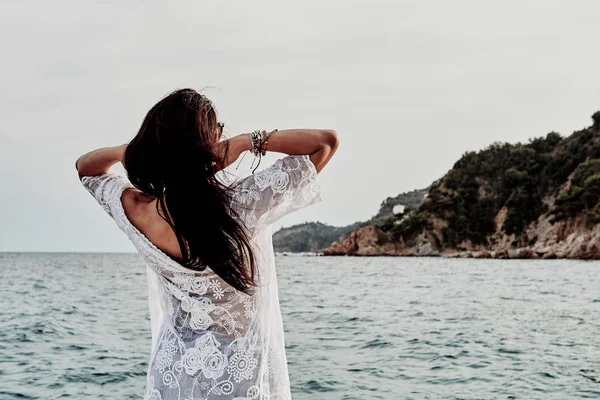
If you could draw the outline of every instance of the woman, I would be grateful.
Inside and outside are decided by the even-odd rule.
[[[148,270],[152,334],[152,353],[147,375],[146,399],[158,400],[237,399],[291,399],[270,227],[273,222],[293,211],[321,201],[320,190],[316,177],[329,161],[339,145],[334,130],[287,130],[242,134],[221,142],[222,128],[212,104],[206,97],[191,89],[182,89],[172,93],[156,104],[147,114],[137,135],[129,144],[95,150],[81,156],[75,163],[82,183],[131,240],[147,264]],[[226,186],[216,178],[215,173],[226,167],[247,150],[259,159],[267,150],[289,154],[267,168]],[[109,172],[109,168],[118,161],[123,163],[128,177]]]

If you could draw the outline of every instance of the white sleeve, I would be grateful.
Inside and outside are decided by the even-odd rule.
[[[124,190],[133,186],[125,176],[113,173],[104,174],[93,176],[84,176],[81,180],[82,184],[111,217],[114,219],[115,215],[115,206],[116,202],[120,202],[121,195]]]
[[[263,229],[284,216],[294,211],[322,201],[320,185],[317,180],[317,172],[315,167],[308,155],[291,155],[275,161],[272,165],[257,173],[249,176],[234,184],[232,196],[232,207],[242,219],[247,229],[253,232]]]

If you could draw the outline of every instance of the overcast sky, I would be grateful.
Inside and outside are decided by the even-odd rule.
[[[78,156],[94,148],[125,143],[134,136],[146,111],[167,92],[179,87],[213,87],[204,91],[215,103],[229,136],[256,129],[313,128],[336,129],[340,139],[339,151],[319,176],[324,202],[283,218],[273,229],[311,220],[340,225],[371,217],[386,197],[425,186],[442,176],[465,151],[480,149],[495,141],[524,141],[554,130],[566,135],[591,123],[589,116],[600,108],[600,5],[599,1],[515,0],[489,1],[476,0],[350,1],[155,1],[5,1],[0,6],[0,39],[2,54],[0,81],[0,251],[133,251],[132,245],[79,183],[73,164]],[[246,157],[237,175],[248,175],[250,157]],[[272,154],[261,166],[283,155]]]

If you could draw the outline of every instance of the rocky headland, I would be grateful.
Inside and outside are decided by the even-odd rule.
[[[525,143],[494,143],[482,151],[465,153],[443,177],[424,190],[389,198],[384,201],[378,214],[369,220],[341,228],[329,227],[336,233],[310,246],[304,246],[298,251],[317,251],[327,255],[384,256],[429,256],[510,259],[539,258],[600,259],[600,111],[592,116],[594,125],[565,137],[553,132]],[[293,241],[295,227],[287,228],[286,240]],[[277,251],[277,235],[283,232],[279,231],[273,236]],[[310,230],[304,229],[304,236],[310,238]]]

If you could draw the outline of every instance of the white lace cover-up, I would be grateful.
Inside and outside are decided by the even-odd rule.
[[[231,204],[250,234],[258,269],[257,288],[249,295],[234,289],[209,268],[199,272],[184,268],[152,244],[126,217],[121,201],[122,191],[134,187],[125,176],[113,173],[83,178],[82,183],[132,242],[145,261],[147,267],[152,338],[152,352],[147,374],[146,400],[291,400],[289,379],[270,225],[288,213],[321,201],[321,192],[315,167],[306,154],[282,157],[266,169],[235,182]]]

